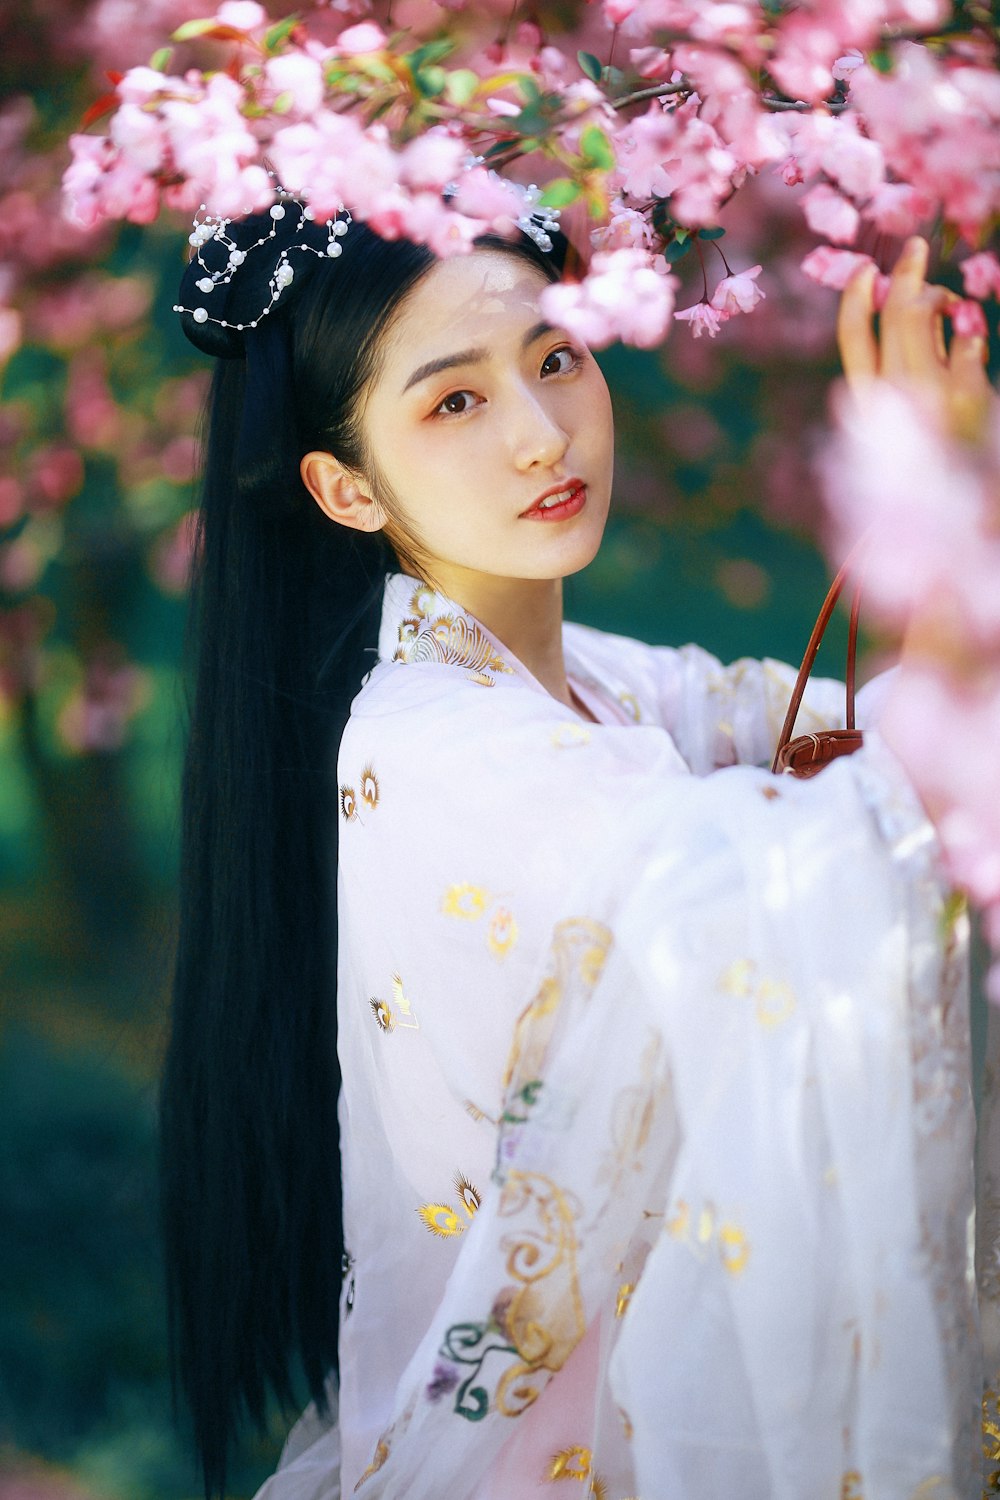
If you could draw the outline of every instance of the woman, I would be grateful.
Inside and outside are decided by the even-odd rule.
[[[574,1478],[593,1496],[697,1499],[971,1494],[979,1343],[965,1257],[971,1147],[961,923],[949,908],[930,824],[878,738],[807,785],[765,773],[792,681],[774,662],[721,665],[699,648],[653,648],[562,623],[561,581],[595,556],[611,499],[612,425],[607,389],[592,356],[539,313],[539,295],[559,269],[533,222],[515,243],[489,239],[448,262],[358,226],[316,225],[287,203],[282,214],[204,233],[178,308],[194,341],[220,357],[213,388],[197,595],[199,658],[186,776],[181,930],[172,1036],[163,1093],[164,1207],[176,1353],[210,1490],[224,1487],[226,1446],[241,1415],[261,1418],[269,1385],[287,1400],[298,1360],[319,1405],[294,1433],[267,1500],[330,1500],[343,1494],[521,1500]],[[935,344],[945,294],[925,288],[926,246],[913,241],[897,267],[879,346],[871,330],[870,284],[857,283],[845,303],[844,346],[852,372],[923,379],[941,402],[983,397],[981,351],[957,339],[947,360]],[[841,691],[815,683],[805,728],[836,720]]]

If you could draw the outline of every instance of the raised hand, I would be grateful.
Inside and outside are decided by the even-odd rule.
[[[998,399],[986,375],[987,341],[983,335],[952,330],[949,348],[945,338],[945,319],[963,305],[961,297],[946,288],[926,282],[929,247],[923,238],[908,239],[889,277],[889,286],[876,326],[875,289],[877,271],[873,265],[864,267],[849,283],[842,296],[838,321],[838,342],[848,385],[860,395],[866,383],[880,377],[913,397],[946,434],[975,442],[981,438],[990,418],[998,413]]]

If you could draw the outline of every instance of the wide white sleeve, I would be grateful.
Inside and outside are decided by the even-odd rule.
[[[876,741],[807,784],[740,767],[708,780],[622,781],[619,823],[603,830],[603,861],[578,872],[513,1034],[492,1187],[461,1245],[443,1297],[400,1381],[393,1419],[381,1435],[359,1493],[385,1500],[471,1497],[592,1326],[601,1324],[600,1379],[613,1396],[635,1490],[603,1472],[600,1423],[585,1451],[592,1493],[754,1500],[895,1500],[971,1493],[981,1366],[969,1253],[972,1136],[962,926],[939,875],[935,837],[897,768]]]
[[[569,639],[593,665],[595,675],[615,682],[615,696],[639,722],[655,723],[668,731],[688,766],[698,776],[735,764],[766,766],[771,763],[799,669],[776,659],[741,658],[728,664],[698,645],[655,646],[574,625]],[[846,691],[843,682],[813,673],[807,685],[793,733],[803,734],[846,725]],[[857,691],[857,725],[863,729],[876,721],[890,674],[883,674]]]

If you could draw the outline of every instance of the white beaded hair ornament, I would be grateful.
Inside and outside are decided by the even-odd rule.
[[[279,302],[283,291],[293,283],[296,271],[289,257],[300,250],[322,259],[337,259],[342,253],[342,241],[353,221],[350,212],[341,205],[339,214],[325,221],[325,244],[312,209],[276,185],[277,200],[267,212],[268,228],[255,240],[241,245],[231,232],[231,225],[243,225],[251,216],[235,219],[213,214],[201,205],[188,240],[194,252],[185,280],[188,285],[195,267],[203,273],[192,282],[204,299],[216,298],[220,315],[215,315],[205,304],[188,307],[175,303],[173,312],[191,317],[196,325],[212,324],[239,332],[257,327]],[[225,316],[228,289],[245,262],[276,239],[280,232],[289,239],[279,253],[263,294],[263,305],[239,321]],[[542,190],[535,185],[510,184],[522,195],[524,210],[517,220],[517,227],[546,254],[553,249],[551,234],[560,230],[560,210],[537,207]],[[458,189],[453,183],[443,192],[446,199]],[[470,158],[468,166],[479,165],[483,158]],[[294,227],[287,222],[292,214],[296,216]]]
[[[292,241],[280,251],[268,283],[269,300],[248,320],[237,322],[213,316],[205,306],[190,308],[175,303],[173,312],[190,315],[197,324],[213,323],[239,331],[257,327],[260,320],[271,312],[285,290],[294,280],[295,272],[289,258],[292,252],[304,251],[321,258],[338,258],[342,253],[341,240],[348,231],[352,216],[343,209],[344,217],[329,218],[325,223],[327,238],[325,247],[319,247],[305,237],[314,220],[313,210],[278,188],[278,199],[268,211],[270,226],[257,240],[241,247],[229,233],[233,219],[211,214],[202,204],[188,240],[194,251],[193,259],[204,273],[193,284],[206,298],[222,287],[228,287],[248,256],[275,239],[288,213],[296,213],[299,219],[292,232]],[[205,251],[208,246],[217,247],[213,259],[222,258],[222,264],[213,269],[205,262]]]

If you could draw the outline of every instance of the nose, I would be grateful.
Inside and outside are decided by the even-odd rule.
[[[570,439],[555,414],[536,391],[522,387],[517,393],[510,419],[509,433],[516,466],[523,473],[535,467],[550,468],[559,462],[567,451]]]

